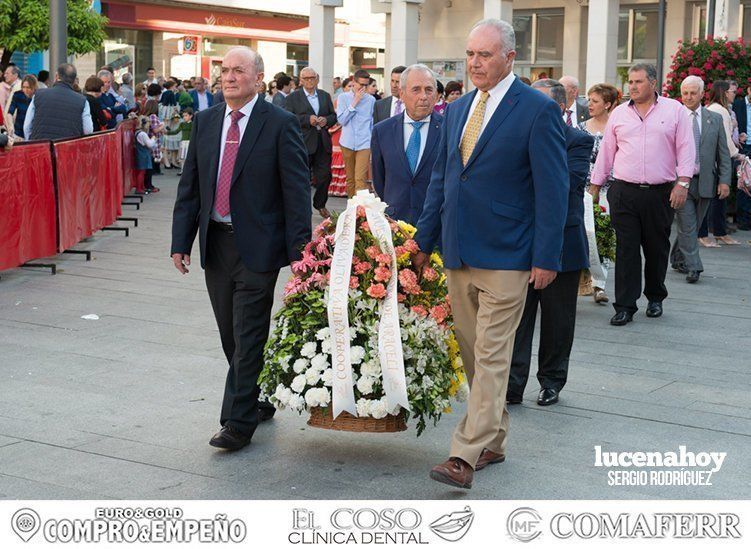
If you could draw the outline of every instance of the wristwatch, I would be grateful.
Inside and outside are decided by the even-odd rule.
[[[678,181],[677,180],[677,184],[685,189],[688,189],[690,185],[688,182]]]

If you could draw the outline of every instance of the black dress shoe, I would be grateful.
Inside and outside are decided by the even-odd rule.
[[[209,444],[214,447],[232,451],[238,450],[248,445],[251,441],[252,435],[246,435],[235,430],[229,426],[225,426],[211,438]]]
[[[673,266],[672,264],[672,269],[677,271],[682,274],[686,274],[689,272],[685,266],[681,264],[674,264]]]
[[[700,272],[698,271],[689,271],[686,277],[686,281],[689,283],[697,283],[700,277]]]
[[[633,313],[626,311],[620,311],[615,314],[610,320],[610,324],[614,326],[621,326],[625,325],[633,320]]]
[[[507,394],[506,399],[506,403],[509,405],[515,405],[520,404],[524,401],[522,396],[510,395]]]
[[[276,408],[272,406],[259,406],[258,415],[258,419],[259,423],[271,420],[274,416]]]
[[[537,401],[537,404],[541,406],[546,406],[554,404],[558,402],[559,398],[558,391],[554,389],[542,389],[539,394]]]
[[[646,316],[652,318],[660,317],[663,313],[663,308],[661,302],[649,302],[646,312]]]

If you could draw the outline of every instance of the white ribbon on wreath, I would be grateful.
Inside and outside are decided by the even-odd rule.
[[[333,414],[334,419],[344,410],[357,417],[350,353],[350,330],[348,314],[349,289],[356,230],[357,207],[362,206],[365,210],[367,221],[373,235],[380,244],[383,251],[391,256],[391,275],[386,288],[386,297],[381,301],[379,310],[380,316],[378,330],[378,351],[381,367],[384,391],[389,408],[394,409],[397,404],[406,409],[410,408],[408,399],[398,312],[397,287],[397,262],[390,225],[384,213],[387,205],[367,190],[360,190],[348,201],[346,210],[338,217],[335,235],[335,244],[330,277],[329,298],[327,306],[328,318],[332,341],[332,366],[334,374],[332,392]]]

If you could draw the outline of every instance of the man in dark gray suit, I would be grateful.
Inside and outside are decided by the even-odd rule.
[[[588,101],[579,99],[579,82],[574,76],[562,76],[559,80],[566,90],[567,100],[567,105],[563,115],[564,123],[571,127],[577,127],[579,123],[588,120],[590,117],[588,105]]]
[[[281,108],[285,108],[286,103],[286,99],[291,92],[291,85],[292,79],[287,75],[282,75],[276,79],[277,93],[273,96],[272,101],[273,104]]]
[[[721,116],[701,106],[701,99],[704,93],[704,83],[698,76],[687,76],[681,84],[682,101],[692,124],[697,153],[697,161],[685,204],[676,211],[678,228],[678,235],[671,251],[671,263],[674,269],[686,274],[686,282],[693,283],[698,281],[703,268],[699,253],[697,231],[715,194],[721,199],[728,196],[731,177],[731,160]]]
[[[390,87],[391,95],[375,102],[373,114],[373,121],[374,125],[393,116],[401,114],[404,110],[404,106],[400,98],[400,78],[406,67],[404,66],[397,66],[392,70],[390,78]]]

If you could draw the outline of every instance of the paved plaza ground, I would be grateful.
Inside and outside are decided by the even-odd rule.
[[[601,498],[730,499],[751,498],[751,383],[751,245],[751,232],[736,233],[743,247],[702,250],[706,273],[697,285],[687,285],[683,276],[670,271],[663,319],[645,318],[644,304],[631,325],[619,328],[608,326],[613,310],[581,297],[569,380],[558,405],[542,409],[534,403],[538,383],[532,378],[522,406],[512,407],[507,461],[478,473],[471,492],[453,490],[428,479],[429,467],[446,459],[451,432],[464,410],[463,404],[418,439],[413,429],[401,434],[346,434],[308,428],[306,418],[285,410],[259,427],[250,446],[232,455],[214,450],[206,444],[216,429],[226,367],[198,261],[188,276],[180,276],[169,259],[171,212],[178,178],[166,175],[154,179],[163,192],[147,197],[138,216],[141,224],[127,238],[118,233],[100,233],[75,248],[93,251],[92,262],[74,255],[57,255],[58,275],[29,268],[0,273],[0,499],[82,499],[258,499],[317,498],[440,499],[445,498],[508,499]],[[609,487],[606,470],[593,466],[595,445],[614,451],[677,451],[680,444],[695,452],[725,451],[727,459],[708,487]],[[282,271],[277,290],[278,296],[289,271]],[[341,210],[345,201],[336,198],[332,209]],[[99,315],[99,321],[80,318],[88,314]]]

